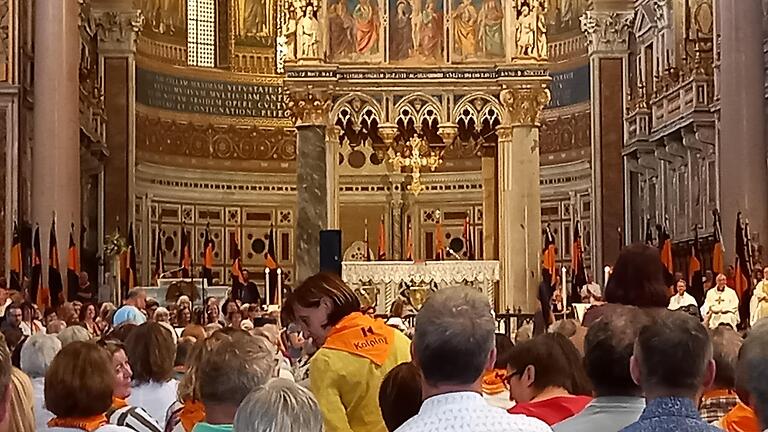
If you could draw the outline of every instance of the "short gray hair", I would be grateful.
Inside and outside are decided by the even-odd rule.
[[[250,392],[265,384],[269,379],[275,376],[277,369],[277,361],[274,348],[265,338],[251,336],[246,333],[233,334],[214,347],[202,360],[196,371],[196,384],[200,392],[200,397],[204,405],[213,404],[238,406]]]
[[[482,376],[488,361],[488,357],[495,346],[495,323],[488,298],[477,290],[464,287],[453,287],[439,290],[432,294],[416,317],[414,344],[415,359],[422,370],[425,381],[431,385],[445,384],[468,385],[473,383]]]
[[[73,342],[83,342],[91,340],[91,336],[87,329],[78,325],[68,327],[62,330],[57,336],[61,342],[62,348],[69,344]]]
[[[146,295],[146,290],[143,288],[139,287],[135,287],[128,291],[127,294],[126,299],[134,299],[139,297],[142,295]]]
[[[242,403],[238,409],[234,421],[234,431],[239,432],[320,432],[324,431],[323,418],[316,400],[312,394],[307,390],[286,379],[273,379],[265,385],[251,393]]]
[[[22,347],[20,354],[20,362],[21,370],[32,378],[37,378],[44,377],[48,368],[56,355],[62,349],[62,343],[57,336],[38,333],[29,337]]]

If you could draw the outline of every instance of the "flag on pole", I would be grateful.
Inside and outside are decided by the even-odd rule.
[[[445,250],[444,239],[441,220],[440,221],[440,216],[438,216],[435,233],[436,239],[435,251],[435,255],[434,259],[437,261],[441,261],[445,259]]]
[[[214,256],[213,257],[214,249],[214,242],[210,235],[210,223],[207,223],[205,231],[203,249],[204,247],[203,268],[202,267],[203,274],[203,278],[207,281],[208,287],[213,285],[213,268]]]
[[[555,237],[551,229],[550,224],[547,224],[544,234],[543,261],[543,267],[549,271],[552,287],[555,284],[557,276],[556,262],[557,250]]]
[[[159,224],[156,230],[155,247],[155,258],[153,272],[153,280],[156,281],[164,272],[163,246],[162,237],[162,230]]]
[[[750,289],[751,270],[749,264],[749,254],[745,227],[741,212],[737,212],[736,233],[735,243],[736,247],[735,270],[735,286],[734,288],[742,303],[749,303],[748,301],[744,301],[745,295]]]
[[[468,212],[464,222],[463,233],[463,237],[465,245],[466,255],[468,260],[476,260],[476,254],[474,249],[474,245],[470,220],[469,212]]]
[[[413,237],[412,224],[410,216],[407,217],[406,240],[406,246],[405,261],[414,261],[414,255],[413,251],[414,247]]]
[[[79,256],[76,244],[74,238],[75,225],[72,222],[69,238],[67,273],[67,293],[66,297],[68,301],[72,301],[77,300],[79,288],[79,277],[80,267]]]
[[[368,222],[367,218],[365,219],[364,220],[364,241],[365,249],[364,253],[365,255],[365,261],[371,261],[371,257],[369,241],[368,226]]]
[[[127,254],[128,252],[127,267],[127,283],[126,287],[127,289],[124,295],[130,290],[137,286],[138,283],[137,278],[137,262],[135,242],[133,223],[132,222],[129,226],[127,244],[128,242],[128,247]]]
[[[722,224],[720,215],[718,209],[713,210],[714,239],[713,258],[712,270],[715,276],[719,274],[724,274],[725,269],[724,264],[724,245],[722,241]]]
[[[381,261],[386,260],[386,237],[384,220],[384,216],[382,214],[380,221],[378,232],[377,256],[377,260]]]
[[[689,277],[689,289],[690,293],[696,300],[698,304],[702,304],[704,297],[704,290],[702,276],[702,268],[700,256],[700,251],[698,231],[698,225],[694,229],[695,233],[694,242],[692,246],[691,255],[689,262],[689,269],[688,273]]]
[[[276,254],[275,239],[275,235],[274,226],[271,226],[270,229],[267,250],[265,256],[265,266],[271,270],[275,270],[279,267]]]
[[[184,224],[183,223],[181,231],[181,240],[180,257],[179,266],[181,269],[181,278],[189,278],[191,275],[191,252],[189,234]]]
[[[674,272],[674,268],[672,250],[672,244],[668,229],[668,225],[665,218],[665,223],[657,225],[659,242],[658,246],[660,251],[661,260],[668,273],[673,276]]]
[[[63,283],[60,271],[59,251],[58,251],[55,218],[52,221],[49,239],[49,251],[48,274],[48,284],[50,295],[51,306],[57,306],[63,303],[64,298],[63,287]]]
[[[39,225],[36,225],[33,238],[33,251],[31,275],[31,280],[30,299],[37,304],[40,310],[44,311],[47,307],[51,306],[50,299],[49,290],[43,286],[42,273],[42,253],[40,237],[40,230]]]
[[[22,287],[21,282],[21,278],[23,273],[22,252],[22,247],[19,233],[18,224],[14,221],[13,228],[13,233],[11,250],[10,261],[10,289],[21,292]]]
[[[587,278],[583,254],[583,250],[580,225],[580,221],[576,220],[574,228],[574,238],[572,246],[571,259],[571,276],[572,280],[570,298],[570,304],[581,303],[581,295],[580,293],[583,286],[587,284]]]
[[[232,262],[231,270],[232,284],[232,299],[237,300],[242,298],[242,293],[245,283],[243,276],[243,271],[241,257],[241,252],[238,239],[240,233],[236,232],[230,232],[230,258]]]

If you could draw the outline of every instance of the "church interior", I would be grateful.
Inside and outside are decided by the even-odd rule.
[[[687,275],[694,255],[706,270],[735,262],[741,244],[753,269],[767,263],[762,242],[768,239],[768,111],[768,1],[743,0],[0,0],[0,242],[0,259],[11,284],[51,290],[51,272],[31,275],[36,267],[83,271],[100,301],[119,301],[126,287],[145,286],[164,299],[173,280],[199,279],[209,293],[225,292],[233,283],[233,262],[248,270],[269,304],[279,305],[282,294],[320,270],[336,270],[378,313],[385,313],[405,286],[416,304],[431,290],[461,283],[486,292],[497,312],[534,312],[544,266],[569,292],[591,281],[603,285],[623,246],[641,241],[668,248],[669,271]],[[77,282],[60,283],[64,299],[73,297]]]

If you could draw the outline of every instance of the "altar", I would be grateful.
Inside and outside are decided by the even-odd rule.
[[[472,286],[485,294],[493,307],[496,296],[496,290],[499,280],[499,261],[490,261],[452,260],[448,261],[431,261],[423,262],[401,261],[346,261],[342,263],[342,279],[360,295],[370,297],[377,314],[386,314],[405,285],[412,288],[417,287],[426,291],[459,285]]]

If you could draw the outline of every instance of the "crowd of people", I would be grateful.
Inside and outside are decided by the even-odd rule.
[[[756,320],[748,330],[736,330],[725,299],[686,309],[684,285],[670,296],[656,248],[635,244],[622,251],[600,301],[588,309],[582,321],[562,319],[540,334],[520,330],[510,335],[497,332],[497,322],[487,296],[469,287],[442,288],[432,293],[411,321],[401,301],[395,302],[392,316],[385,320],[367,313],[356,293],[335,274],[321,273],[310,277],[288,295],[279,314],[228,299],[204,298],[200,307],[184,296],[172,304],[161,306],[139,288],[129,291],[121,306],[69,303],[41,313],[20,294],[0,290],[2,313],[0,353],[0,431],[171,432],[331,432],[662,431],[702,431],[757,432],[768,430],[768,320]],[[711,296],[727,292],[727,282],[718,277]],[[671,307],[676,295],[681,307]]]

